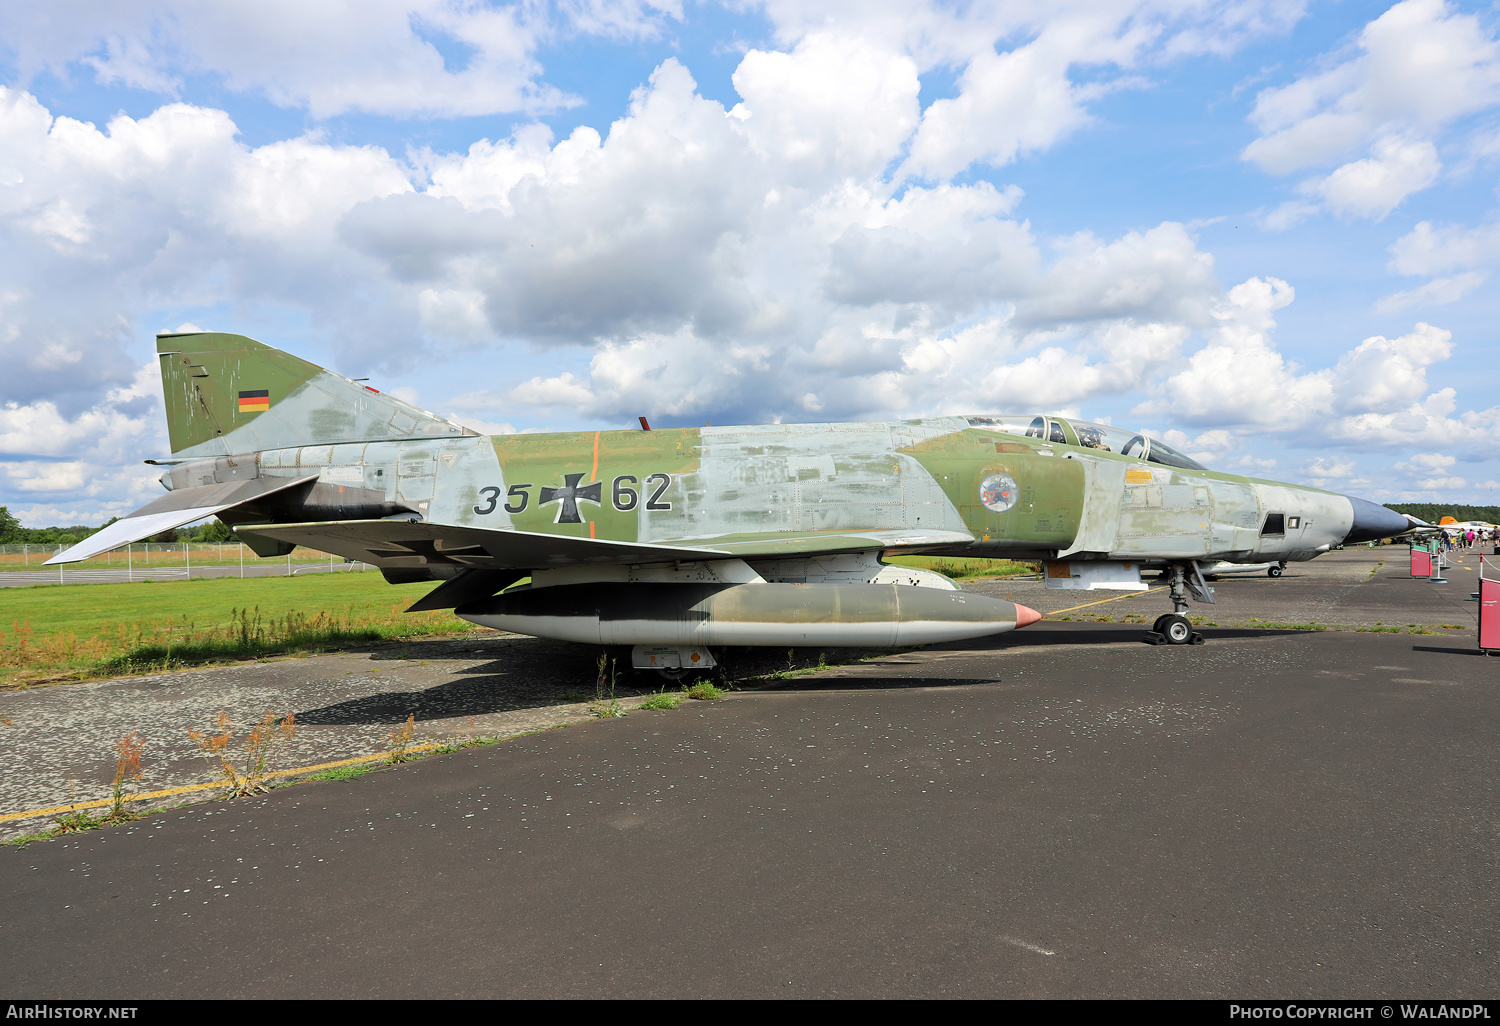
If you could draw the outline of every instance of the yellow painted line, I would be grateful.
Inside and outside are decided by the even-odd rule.
[[[1054,611],[1044,615],[1044,619],[1050,618],[1059,614],[1110,602],[1118,601],[1152,593],[1162,590],[1167,590],[1167,586],[1160,586],[1141,592],[1131,592],[1126,594]]]
[[[0,815],[0,822],[37,817],[88,809],[107,807],[113,804],[113,798],[98,800]],[[265,774],[263,779],[283,777],[336,768],[388,758],[389,751],[348,759],[289,769],[275,771]],[[224,780],[210,782],[126,796],[123,802],[131,802],[161,798],[200,791],[228,787]],[[419,752],[440,747],[432,742],[407,748],[408,753]]]

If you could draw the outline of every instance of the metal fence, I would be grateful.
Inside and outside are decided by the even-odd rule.
[[[97,583],[111,581],[162,580],[233,576],[290,576],[300,573],[373,569],[368,564],[345,561],[340,557],[303,548],[286,557],[261,559],[243,543],[183,543],[134,543],[77,563],[43,566],[44,562],[69,546],[53,544],[0,545],[0,586],[52,583]]]

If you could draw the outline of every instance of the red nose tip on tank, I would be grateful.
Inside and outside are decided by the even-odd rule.
[[[1019,604],[1015,604],[1016,614],[1016,629],[1025,627],[1042,619],[1044,615],[1029,607]]]

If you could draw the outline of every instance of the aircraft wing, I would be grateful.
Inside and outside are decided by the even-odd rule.
[[[636,563],[730,558],[730,553],[716,548],[696,548],[620,542],[530,532],[467,527],[393,519],[336,521],[270,525],[247,525],[236,529],[239,534],[252,534],[332,553],[383,568],[414,568],[434,565],[503,570],[529,570],[568,565]]]
[[[525,571],[572,565],[591,565],[783,557],[894,548],[906,550],[972,541],[970,534],[906,530],[813,533],[797,535],[740,536],[680,544],[624,542],[539,533],[388,519],[241,526],[236,533],[252,534],[317,549],[385,568],[416,568],[430,565]]]
[[[44,565],[76,562],[121,546],[207,517],[237,505],[315,481],[318,474],[297,478],[262,478],[187,488],[175,489],[47,560]]]

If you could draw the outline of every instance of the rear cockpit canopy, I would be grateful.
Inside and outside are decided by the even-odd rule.
[[[972,416],[964,418],[972,427],[1008,433],[1062,445],[1072,445],[1125,455],[1172,467],[1195,470],[1207,470],[1201,464],[1157,439],[1106,425],[1053,416],[1000,415],[996,416]]]

